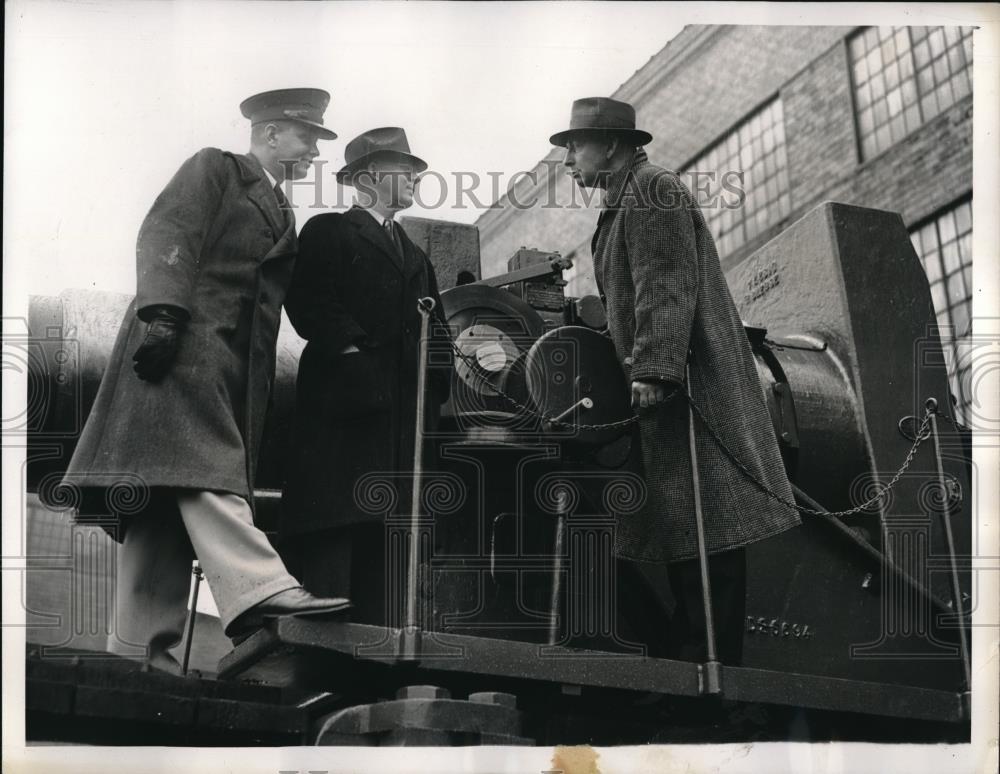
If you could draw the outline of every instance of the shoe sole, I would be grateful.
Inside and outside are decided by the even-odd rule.
[[[227,635],[236,645],[240,644],[257,632],[262,630],[266,621],[286,617],[318,617],[343,613],[350,611],[353,606],[350,604],[319,609],[276,614],[263,614],[260,618],[247,623],[239,632]]]

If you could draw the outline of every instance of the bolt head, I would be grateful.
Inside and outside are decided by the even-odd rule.
[[[501,692],[477,692],[469,695],[468,700],[473,703],[490,704],[508,707],[514,709],[517,705],[517,700],[515,695]]]
[[[415,685],[411,686],[404,686],[397,691],[396,699],[449,699],[451,695],[449,691],[438,686],[428,685]]]

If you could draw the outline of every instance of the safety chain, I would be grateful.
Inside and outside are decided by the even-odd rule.
[[[913,443],[900,468],[885,486],[880,488],[874,496],[853,508],[841,511],[828,511],[804,507],[777,494],[755,476],[725,443],[708,421],[689,393],[684,390],[683,395],[693,412],[725,456],[739,469],[742,474],[771,499],[805,514],[811,515],[844,517],[856,514],[883,500],[891,491],[909,468],[919,447],[931,435],[927,431],[933,414],[946,419],[958,428],[966,429],[954,419],[931,408],[926,408],[924,419],[915,434]],[[583,430],[599,430],[625,428],[639,421],[639,415],[611,423],[597,424],[571,423],[549,417],[521,403],[490,382],[474,367],[478,365],[452,342],[451,345],[457,356],[470,366],[470,371],[500,397],[508,402],[520,411],[548,423],[553,426]],[[677,388],[668,394],[664,402],[670,401],[682,392]]]
[[[691,397],[687,395],[688,402],[696,416],[725,455],[743,474],[748,479],[770,498],[788,507],[794,508],[800,512],[811,515],[847,517],[867,509],[880,501],[890,493],[911,464],[918,448],[929,436],[927,429],[934,411],[927,408],[924,419],[916,433],[914,441],[901,467],[885,486],[881,487],[875,495],[854,508],[841,511],[830,511],[807,508],[785,499],[771,490],[752,473],[745,465],[726,445],[709,423]]]

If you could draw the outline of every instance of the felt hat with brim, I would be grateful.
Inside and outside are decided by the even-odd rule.
[[[330,101],[330,94],[322,89],[310,88],[293,88],[268,91],[254,95],[244,100],[240,106],[241,113],[254,124],[278,120],[290,120],[313,127],[322,139],[332,140],[337,137],[336,133],[326,127],[323,122],[324,113]]]
[[[408,163],[413,166],[415,172],[419,173],[425,171],[428,166],[426,162],[412,154],[404,130],[398,127],[382,127],[366,131],[349,142],[345,150],[345,165],[336,173],[336,178],[339,183],[350,184],[357,173],[365,169],[371,161],[386,160]]]
[[[652,139],[652,134],[635,128],[635,111],[631,104],[608,98],[594,97],[575,100],[571,110],[570,128],[552,135],[549,141],[555,146],[565,146],[568,140],[578,133],[599,131],[619,135],[636,147],[649,143]]]

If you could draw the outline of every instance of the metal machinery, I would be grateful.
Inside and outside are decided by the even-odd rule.
[[[749,547],[744,660],[740,667],[723,666],[717,686],[700,665],[660,657],[672,601],[663,568],[624,566],[611,556],[614,518],[635,508],[642,483],[628,465],[629,428],[578,428],[541,418],[601,427],[629,417],[628,389],[607,337],[600,300],[565,298],[562,270],[570,264],[556,255],[521,249],[505,275],[449,289],[441,296],[458,351],[452,394],[428,457],[419,519],[396,519],[388,502],[406,502],[408,479],[375,476],[358,484],[374,508],[386,511],[391,581],[387,620],[403,622],[408,593],[416,602],[415,628],[368,625],[364,609],[349,624],[280,618],[221,659],[219,678],[236,683],[263,683],[284,693],[256,703],[298,712],[299,742],[323,744],[516,744],[585,742],[604,744],[751,738],[961,740],[969,734],[968,627],[973,500],[966,440],[946,418],[951,401],[926,278],[897,214],[825,203],[728,273],[728,280],[744,321],[783,458],[801,504],[817,510],[847,510],[880,492],[906,461],[930,399],[940,407],[906,469],[877,503],[847,518],[804,514],[802,526]],[[99,382],[127,298],[69,293],[32,301],[29,488],[47,502],[67,506],[56,486]],[[282,450],[288,441],[299,342],[285,325],[259,480],[258,508],[264,521],[280,494]],[[411,543],[420,558],[419,571],[407,576]]]

